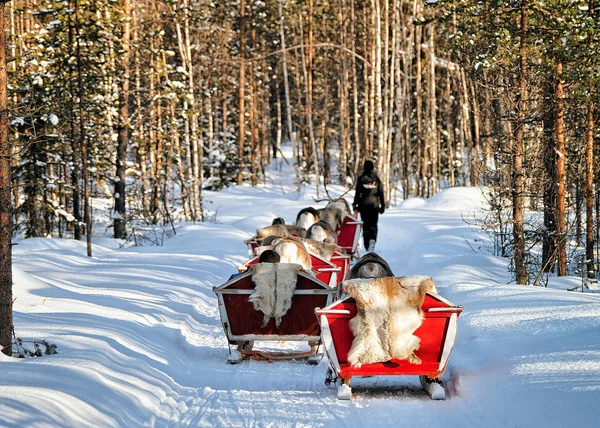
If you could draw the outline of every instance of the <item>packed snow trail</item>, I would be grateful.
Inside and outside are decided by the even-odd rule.
[[[279,215],[291,224],[300,208],[314,204],[311,191],[295,192],[282,175],[271,175],[267,187],[242,186],[205,194],[205,201],[216,217],[213,223],[179,225],[177,236],[166,240],[163,247],[120,248],[113,240],[96,234],[93,258],[86,258],[85,243],[64,239],[22,239],[14,249],[15,275],[15,328],[19,338],[46,339],[58,345],[58,355],[22,360],[0,357],[0,427],[42,426],[245,426],[358,426],[530,427],[592,426],[600,393],[600,300],[598,295],[511,285],[506,261],[482,251],[487,239],[462,220],[480,205],[481,195],[477,189],[450,189],[429,200],[411,199],[387,210],[380,220],[377,249],[397,275],[432,275],[441,295],[466,308],[460,318],[457,340],[445,378],[453,395],[448,401],[431,401],[419,386],[417,377],[380,377],[352,379],[353,401],[337,401],[335,389],[324,385],[327,359],[312,367],[301,361],[246,361],[236,366],[226,364],[228,348],[211,288],[224,282],[248,256],[243,240]],[[258,343],[265,349],[295,348],[304,344]],[[330,193],[342,194],[342,187],[330,186]],[[576,284],[577,277],[560,282]]]

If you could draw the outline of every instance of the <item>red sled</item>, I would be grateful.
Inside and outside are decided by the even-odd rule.
[[[346,215],[343,220],[342,226],[338,231],[337,243],[345,254],[355,258],[359,258],[358,247],[362,229],[363,222],[350,215]]]
[[[255,309],[249,298],[254,291],[255,286],[252,280],[252,273],[249,271],[233,277],[225,283],[212,289],[217,296],[220,315],[224,331],[230,345],[236,345],[238,349],[231,352],[227,362],[233,364],[238,363],[249,357],[260,359],[274,360],[278,359],[306,357],[309,363],[316,363],[323,357],[317,354],[320,337],[320,326],[318,320],[314,316],[315,308],[326,306],[332,302],[337,291],[334,287],[329,286],[308,273],[302,271],[298,273],[296,287],[293,293],[291,306],[282,319],[278,328],[273,318],[263,327],[263,313]],[[253,350],[254,341],[308,341],[311,351],[298,354],[283,354],[279,355],[263,353]]]
[[[350,379],[355,376],[378,376],[411,375],[419,376],[421,384],[432,399],[446,399],[445,390],[440,380],[446,368],[456,338],[458,317],[463,310],[463,306],[457,306],[438,295],[428,293],[423,303],[424,320],[414,335],[420,338],[420,348],[414,353],[422,360],[422,364],[413,364],[405,360],[393,359],[383,363],[365,364],[360,367],[351,366],[346,359],[354,338],[349,322],[357,313],[357,307],[354,299],[349,296],[341,298],[323,309],[316,309],[315,312],[321,325],[322,341],[330,363],[325,382],[328,386],[332,382],[338,383],[338,399],[351,399]]]

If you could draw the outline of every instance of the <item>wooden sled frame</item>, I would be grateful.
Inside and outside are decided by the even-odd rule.
[[[270,360],[283,359],[281,354],[273,354],[271,358],[263,353],[252,351],[254,341],[307,341],[311,349],[311,353],[292,354],[290,358],[301,357],[308,357],[310,362],[315,360],[318,346],[320,342],[320,325],[313,315],[315,308],[332,303],[337,289],[322,282],[309,273],[302,271],[298,273],[297,286],[293,293],[292,305],[288,311],[281,319],[281,324],[278,328],[272,318],[266,326],[262,327],[263,314],[255,309],[248,299],[254,291],[251,270],[232,278],[223,284],[212,289],[217,296],[220,316],[225,334],[230,345],[236,345],[237,349],[228,357],[228,362],[237,363],[248,357],[254,357]]]
[[[421,364],[412,364],[405,360],[392,360],[383,363],[365,364],[360,367],[351,366],[346,359],[354,337],[349,326],[350,319],[356,315],[356,305],[350,296],[343,297],[323,309],[314,310],[321,325],[322,340],[330,365],[324,382],[328,385],[339,380],[338,391],[338,399],[351,399],[350,380],[355,376],[367,376],[415,375],[419,377],[422,386],[432,399],[446,399],[446,393],[440,380],[445,370],[456,338],[458,317],[463,310],[463,306],[457,306],[437,294],[427,293],[422,309],[425,317],[421,326],[415,331],[415,335],[421,338],[421,348],[415,353],[423,360]]]

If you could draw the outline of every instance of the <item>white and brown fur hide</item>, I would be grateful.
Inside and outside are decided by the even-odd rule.
[[[358,312],[356,316],[350,320],[350,327],[355,337],[348,355],[348,361],[351,365],[359,367],[363,364],[367,364],[387,361],[393,358],[408,361],[414,364],[420,364],[421,360],[414,352],[419,349],[420,339],[413,334],[421,324],[423,319],[422,304],[427,292],[437,293],[432,278],[424,276],[406,276],[347,280],[342,283],[343,289],[351,295],[356,301]]]
[[[295,264],[265,263],[260,263],[251,266],[252,280],[255,285],[254,292],[250,295],[249,300],[253,305],[254,309],[263,313],[263,318],[262,327],[265,327],[269,322],[271,318],[275,318],[276,327],[279,328],[281,322],[281,318],[285,315],[291,306],[293,294],[297,281],[297,274],[303,268]]]
[[[337,243],[337,234],[334,227],[328,222],[322,219],[311,226],[306,233],[306,238],[309,239],[321,242]]]
[[[273,241],[274,250],[281,256],[280,263],[294,263],[300,265],[305,271],[311,271],[311,264],[310,255],[305,245],[299,240],[292,237],[287,237]]]

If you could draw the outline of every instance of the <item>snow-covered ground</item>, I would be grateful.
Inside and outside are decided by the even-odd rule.
[[[242,186],[204,195],[208,207],[216,214],[214,223],[178,225],[177,234],[161,247],[121,248],[98,227],[92,258],[86,257],[85,243],[66,239],[20,239],[14,249],[14,320],[17,335],[24,340],[45,339],[57,345],[59,354],[38,358],[14,359],[0,355],[0,427],[167,426],[246,427],[319,426],[544,427],[596,427],[600,397],[600,294],[563,291],[566,285],[579,285],[578,277],[552,282],[550,288],[511,285],[506,260],[484,253],[485,237],[463,221],[483,202],[479,190],[471,188],[448,189],[429,200],[411,199],[389,209],[381,218],[377,248],[397,275],[421,274],[432,276],[441,295],[465,308],[459,320],[458,337],[444,378],[452,395],[447,401],[431,401],[419,386],[417,377],[378,377],[353,379],[353,401],[337,401],[335,389],[324,385],[327,360],[313,367],[301,361],[274,362],[248,361],[233,366],[225,363],[229,352],[211,287],[222,284],[249,255],[243,241],[279,215],[291,224],[300,209],[313,203],[314,187],[296,193],[289,177],[290,171],[280,160],[272,166],[267,186]],[[331,186],[330,193],[342,194],[342,187]],[[279,344],[282,348],[301,345]]]

